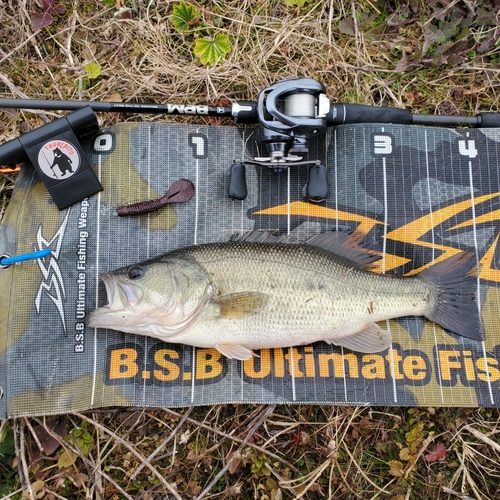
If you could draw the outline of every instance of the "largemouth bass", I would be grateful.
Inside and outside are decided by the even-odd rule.
[[[477,279],[470,271],[474,266],[471,253],[464,252],[435,265],[412,277],[399,277],[374,273],[367,270],[366,252],[356,247],[355,239],[332,233],[317,236],[308,244],[254,243],[245,241],[207,244],[180,249],[156,258],[102,275],[109,304],[93,311],[86,319],[88,327],[107,328],[129,333],[155,337],[167,342],[217,349],[227,357],[243,360],[250,358],[253,350],[301,345],[323,341],[361,352],[380,352],[391,345],[391,334],[376,323],[385,320],[408,315],[423,316],[456,334],[478,340],[483,339],[483,329],[477,301]]]

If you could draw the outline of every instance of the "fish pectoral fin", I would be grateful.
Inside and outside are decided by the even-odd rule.
[[[388,348],[392,341],[390,332],[381,328],[377,323],[368,323],[365,328],[347,337],[329,340],[328,343],[336,344],[357,352],[368,353],[373,353],[382,351]]]
[[[231,359],[245,360],[249,359],[253,356],[253,352],[245,347],[241,345],[237,344],[218,344],[214,347],[225,356]]]
[[[220,317],[229,318],[237,318],[255,314],[261,310],[263,306],[267,303],[268,295],[260,292],[243,292],[224,295],[212,300],[213,303],[219,306],[220,310]]]

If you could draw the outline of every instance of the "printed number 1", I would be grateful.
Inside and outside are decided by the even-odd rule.
[[[189,144],[192,149],[194,158],[198,159],[207,158],[207,138],[204,134],[194,133],[189,135]]]
[[[478,152],[475,146],[475,141],[473,140],[459,140],[458,142],[459,152],[462,156],[466,156],[470,158],[475,158],[478,154]]]

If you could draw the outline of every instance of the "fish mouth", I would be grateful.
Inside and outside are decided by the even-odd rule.
[[[86,326],[97,328],[112,328],[114,324],[121,325],[130,321],[130,314],[135,312],[138,303],[144,294],[141,289],[133,284],[120,282],[110,273],[105,273],[100,276],[105,286],[108,304],[96,309],[89,314],[85,320]]]
[[[111,311],[118,311],[129,307],[130,309],[134,310],[141,298],[143,294],[140,288],[132,284],[120,282],[110,273],[107,273],[100,276],[104,283],[106,291],[108,303],[104,308],[108,309]]]
[[[117,310],[121,309],[124,305],[122,300],[118,305],[118,300],[114,300],[116,296],[120,300],[119,293],[119,288],[116,283],[111,274],[102,274],[100,277],[104,284],[107,296],[108,304],[102,308],[113,310]]]

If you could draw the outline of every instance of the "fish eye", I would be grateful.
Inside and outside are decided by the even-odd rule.
[[[133,280],[138,279],[143,276],[144,272],[145,272],[143,267],[141,266],[133,266],[128,269],[128,270],[127,274],[129,278],[129,279]]]

